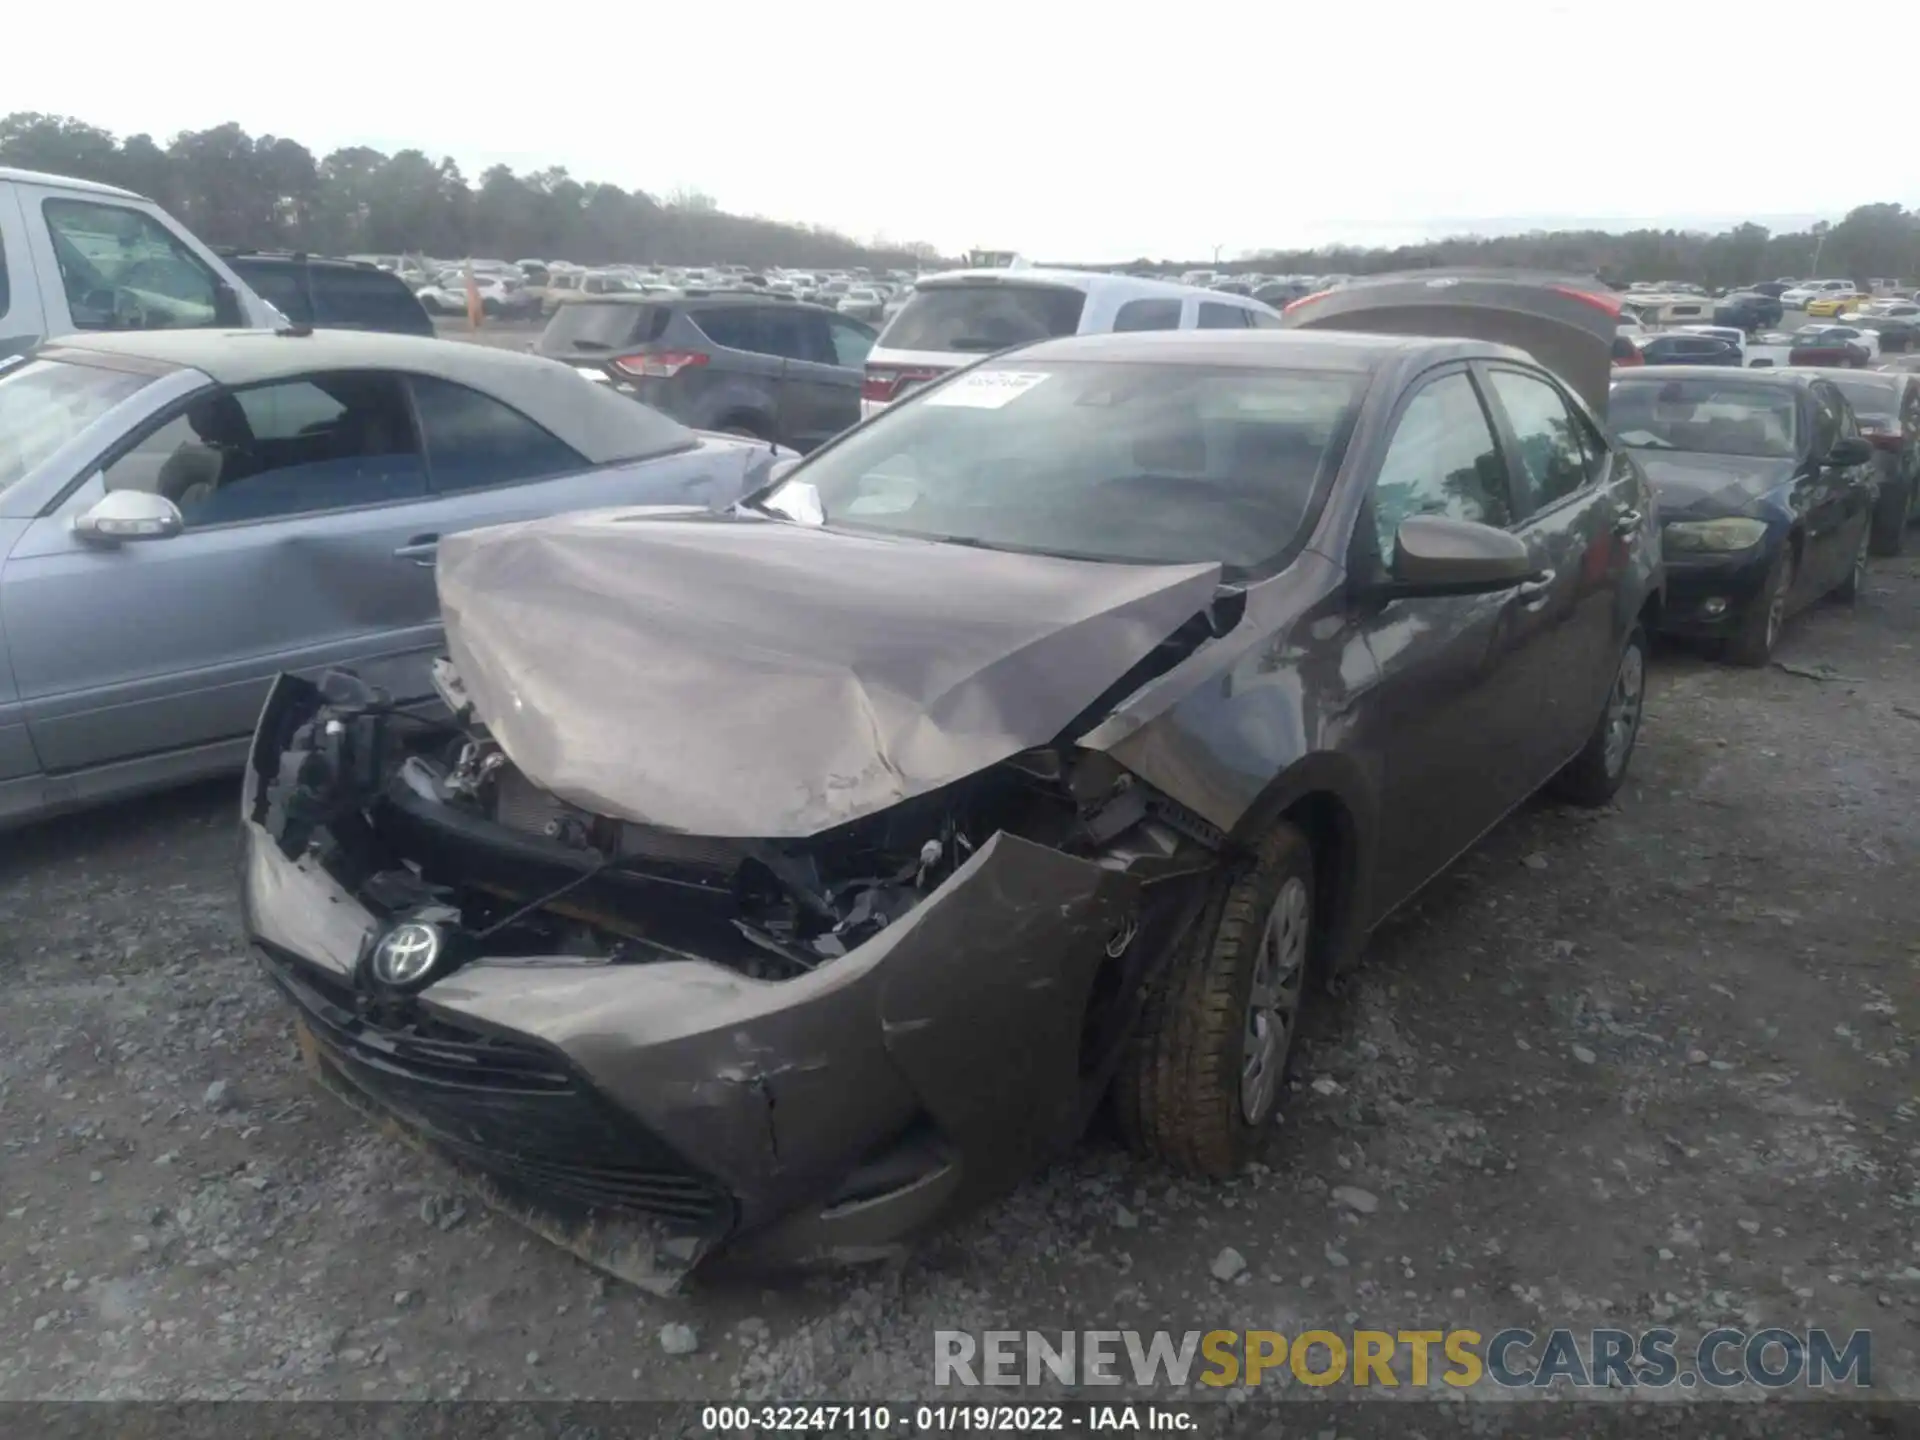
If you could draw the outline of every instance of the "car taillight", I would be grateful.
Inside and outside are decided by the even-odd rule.
[[[671,378],[687,367],[702,367],[708,364],[710,356],[703,352],[676,350],[620,356],[612,361],[613,367],[630,376],[650,378]]]
[[[864,371],[861,394],[861,400],[888,404],[914,385],[923,384],[937,378],[941,371],[929,368],[905,368],[868,364]]]
[[[1557,293],[1589,305],[1607,314],[1617,317],[1621,311],[1621,303],[1613,297],[1596,293],[1573,286],[1559,285],[1551,285],[1550,289]]]
[[[1316,302],[1332,292],[1331,290],[1324,290],[1308,294],[1292,301],[1285,305],[1282,311],[1283,315],[1290,314],[1303,307]]]

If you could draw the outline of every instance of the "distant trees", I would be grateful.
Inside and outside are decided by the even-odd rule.
[[[1679,280],[1720,287],[1784,276],[1812,278],[1817,267],[1820,277],[1907,279],[1920,286],[1920,214],[1889,202],[1857,206],[1835,225],[1821,222],[1804,232],[1777,234],[1749,221],[1717,234],[1670,230],[1641,230],[1615,234],[1601,231],[1544,231],[1497,237],[1462,237],[1391,249],[1332,247],[1309,251],[1265,252],[1243,264],[1248,268],[1285,273],[1363,273],[1464,265],[1494,265],[1595,274],[1608,281]]]
[[[177,134],[163,146],[145,133],[118,139],[106,130],[69,117],[19,111],[0,119],[0,163],[118,185],[158,200],[210,243],[335,254],[419,252],[444,258],[565,259],[583,263],[666,263],[813,266],[911,266],[931,248],[917,244],[872,248],[824,227],[788,224],[723,212],[712,197],[696,190],[678,191],[663,202],[613,185],[575,180],[563,167],[520,175],[496,165],[470,183],[453,161],[408,148],[390,155],[365,147],[347,147],[318,158],[295,139],[252,135],[233,123]]]

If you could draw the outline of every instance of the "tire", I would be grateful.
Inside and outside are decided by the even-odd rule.
[[[1904,478],[1882,488],[1871,522],[1871,554],[1880,557],[1892,557],[1904,554],[1915,481]]]
[[[1649,646],[1645,630],[1636,626],[1623,650],[1607,700],[1593,730],[1579,754],[1553,778],[1547,789],[1556,797],[1579,806],[1596,807],[1609,803],[1624,781],[1636,743],[1644,710],[1644,695]]]
[[[1114,1108],[1129,1146],[1181,1170],[1222,1179],[1237,1174],[1253,1152],[1277,1106],[1307,990],[1313,924],[1314,868],[1312,849],[1303,832],[1284,821],[1269,831],[1241,866],[1221,877],[1217,924],[1195,936],[1153,985],[1115,1080]],[[1272,1003],[1256,1010],[1256,977]]]
[[[1838,603],[1850,606],[1856,604],[1864,592],[1872,535],[1871,522],[1863,531],[1845,578],[1829,592],[1829,597]]]
[[[1732,664],[1753,668],[1768,665],[1784,624],[1796,566],[1790,544],[1783,542],[1762,586],[1736,632],[1725,644],[1724,656]]]

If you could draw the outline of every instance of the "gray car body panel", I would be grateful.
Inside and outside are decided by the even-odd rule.
[[[665,518],[599,511],[462,535],[443,544],[438,579],[450,653],[480,718],[523,773],[544,789],[590,811],[700,836],[807,837],[963,778],[1025,749],[1046,743],[1214,595],[1221,567],[1113,565],[828,530],[743,515]]]

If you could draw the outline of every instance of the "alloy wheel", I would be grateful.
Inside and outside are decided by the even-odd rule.
[[[1286,879],[1264,925],[1255,961],[1244,1026],[1240,1093],[1243,1118],[1252,1126],[1264,1122],[1277,1099],[1294,1032],[1305,975],[1311,908],[1307,886],[1299,876]]]
[[[1645,657],[1640,644],[1630,644],[1624,653],[1608,703],[1604,760],[1607,776],[1613,777],[1619,774],[1631,752],[1641,715],[1645,670]]]
[[[1769,653],[1776,643],[1784,624],[1788,597],[1791,588],[1794,567],[1790,555],[1783,564],[1769,597],[1766,624],[1766,645]]]

